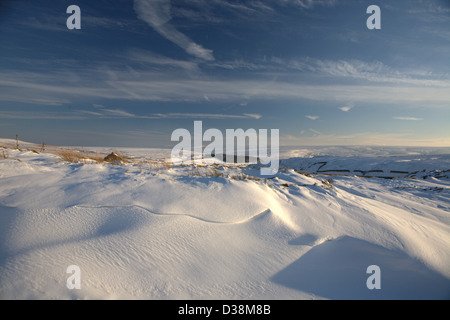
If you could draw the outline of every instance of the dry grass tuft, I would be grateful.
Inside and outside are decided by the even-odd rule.
[[[7,159],[9,158],[9,154],[4,150],[3,149],[0,153],[0,159]]]
[[[161,162],[158,164],[168,170],[172,168],[173,164],[173,163],[168,161],[165,161]]]
[[[113,151],[113,153],[119,157],[122,163],[127,163],[134,162],[132,158],[130,156],[123,152],[119,151]]]
[[[97,154],[86,153],[73,150],[62,150],[64,151],[59,151],[58,154],[63,160],[72,163],[85,163],[88,161],[94,161],[100,163],[104,161],[103,157]]]
[[[261,181],[261,178],[248,175],[244,173],[236,175],[230,177],[230,179],[234,180],[238,180],[240,181],[244,180],[253,181]]]
[[[329,178],[325,179],[324,179],[320,182],[322,182],[322,187],[325,188],[333,188],[334,186],[333,182],[334,183],[333,179]]]
[[[312,177],[315,176],[311,173],[301,171],[297,170],[294,169],[294,171],[298,174],[303,175],[307,177]]]

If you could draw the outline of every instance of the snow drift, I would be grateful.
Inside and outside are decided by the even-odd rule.
[[[355,155],[345,158],[335,155],[314,155],[317,150],[311,148],[309,156],[282,160],[279,172],[268,180],[258,176],[256,167],[215,166],[213,175],[210,167],[155,165],[149,162],[131,162],[118,165],[106,163],[68,163],[51,153],[6,149],[8,156],[0,161],[0,298],[5,299],[450,299],[450,190],[448,174],[450,155],[441,152],[365,157]],[[81,269],[81,290],[66,288],[66,268],[75,264]],[[366,268],[377,264],[381,271],[381,290],[368,290]],[[164,151],[136,150],[140,159],[160,158]],[[382,178],[362,174],[357,171],[383,170]],[[321,167],[312,163],[327,162]]]

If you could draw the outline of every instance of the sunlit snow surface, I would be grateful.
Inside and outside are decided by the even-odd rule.
[[[0,149],[7,159],[0,159],[0,298],[9,299],[450,299],[450,149],[361,147],[281,148],[280,170],[271,177],[259,176],[259,164],[245,166],[173,166],[166,163],[171,150],[157,149],[118,149],[134,160],[120,165],[93,162],[77,163],[64,162],[53,152],[32,151],[32,145],[23,143],[21,150]],[[367,266],[378,265],[381,271],[381,289],[369,290],[366,285],[368,277]],[[66,268],[75,264],[81,269],[81,289],[68,289]],[[83,148],[84,152],[95,151],[105,155],[115,148]],[[0,144],[5,146],[13,142],[2,139]]]

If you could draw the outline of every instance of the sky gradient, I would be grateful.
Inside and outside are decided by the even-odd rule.
[[[49,1],[14,0],[0,2],[0,138],[15,138],[16,133],[25,141],[60,145],[138,147],[172,147],[171,134],[177,128],[193,129],[194,120],[203,120],[203,128],[234,129],[280,129],[280,145],[332,145],[450,146],[450,1],[446,0],[316,0],[264,0],[242,1],[208,0],[147,0]],[[81,8],[81,30],[68,30],[66,8],[73,3]],[[381,7],[381,30],[368,30],[366,8],[373,4]]]

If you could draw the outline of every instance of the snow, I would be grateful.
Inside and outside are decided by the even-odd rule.
[[[133,160],[120,165],[93,162],[65,163],[56,153],[57,147],[48,147],[42,153],[36,145],[20,142],[21,150],[14,149],[15,141],[0,139],[8,158],[0,160],[0,299],[450,299],[450,150],[423,148],[329,147],[315,148],[311,147],[283,149],[279,173],[269,178],[259,175],[258,164],[241,167],[222,165],[176,166],[165,163],[171,150],[149,149],[82,148],[86,152],[100,152],[105,155],[113,151],[125,152]],[[368,290],[366,268],[377,264],[381,271],[381,289]],[[81,289],[68,289],[66,268],[75,264],[81,269]]]

